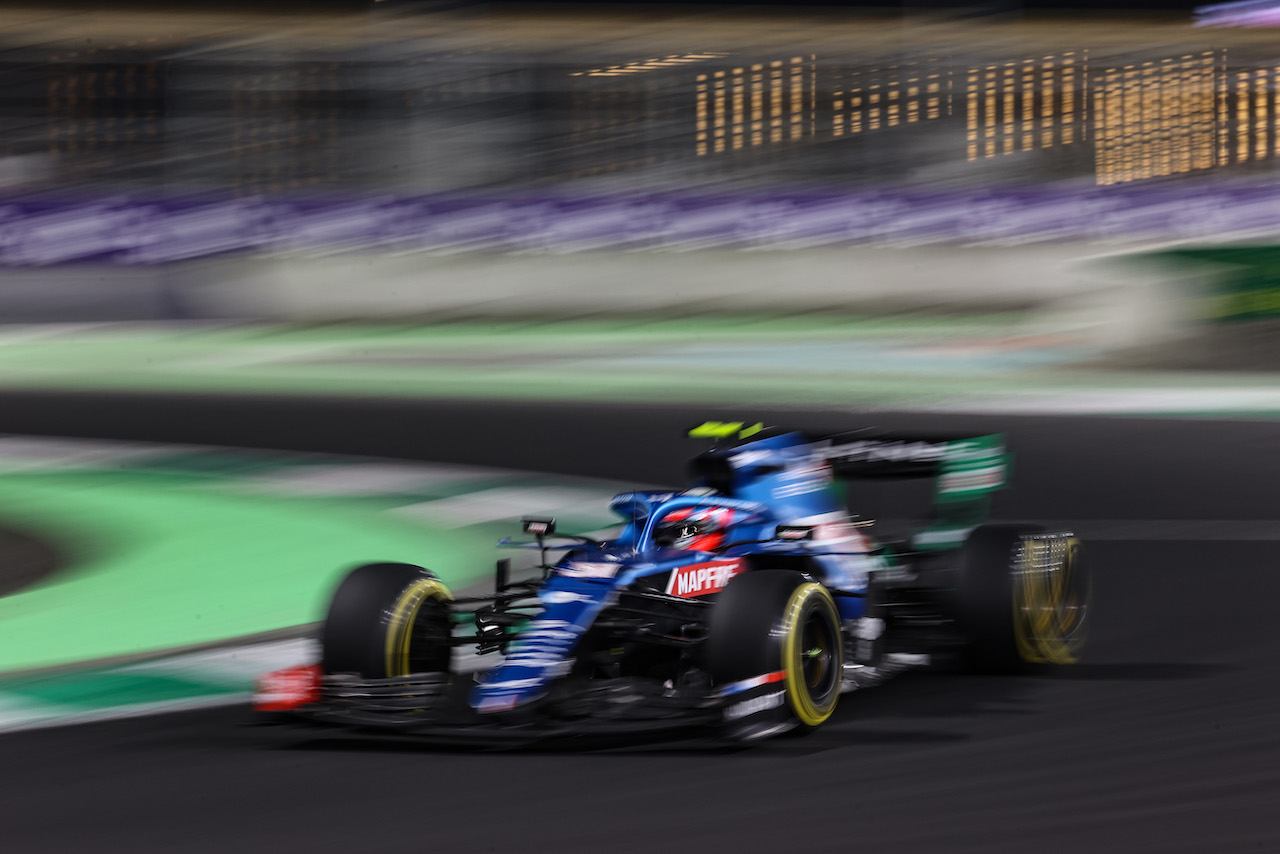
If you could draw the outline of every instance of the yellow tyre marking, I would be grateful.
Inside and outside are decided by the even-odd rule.
[[[1021,556],[1014,574],[1013,604],[1015,637],[1020,658],[1030,663],[1070,664],[1077,660],[1076,654],[1083,640],[1076,631],[1088,608],[1088,601],[1079,601],[1073,598],[1071,581],[1073,574],[1079,571],[1077,555],[1080,541],[1073,537],[1028,537],[1023,540]]]
[[[803,651],[800,647],[803,628],[799,619],[807,603],[815,596],[822,600],[817,607],[827,609],[835,626],[839,624],[835,604],[829,592],[820,584],[809,582],[796,587],[784,611],[784,640],[782,662],[785,675],[786,695],[790,708],[800,722],[809,727],[818,726],[827,720],[833,712],[839,696],[839,690],[833,691],[829,700],[819,706],[810,695],[803,673]],[[831,639],[835,646],[835,678],[839,680],[843,663],[840,639],[838,633]]]
[[[392,610],[386,633],[386,676],[408,675],[409,671],[409,660],[411,629],[422,605],[428,598],[443,602],[452,600],[452,595],[443,582],[433,578],[423,578],[411,583],[401,594]]]

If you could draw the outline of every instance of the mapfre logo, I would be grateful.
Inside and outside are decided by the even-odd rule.
[[[692,598],[710,594],[722,590],[732,578],[742,571],[742,561],[734,559],[693,564],[676,568],[672,572],[667,586],[666,593],[682,598]]]

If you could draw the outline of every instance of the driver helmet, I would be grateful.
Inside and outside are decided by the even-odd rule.
[[[727,508],[689,508],[672,511],[655,527],[654,542],[661,547],[698,551],[711,551],[722,547],[726,541],[727,529],[732,520],[733,511]]]

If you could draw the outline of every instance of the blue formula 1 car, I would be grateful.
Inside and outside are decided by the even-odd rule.
[[[369,564],[351,571],[334,594],[321,635],[322,663],[269,674],[258,682],[255,707],[290,718],[493,743],[682,729],[746,740],[821,726],[831,717],[843,692],[872,685],[907,667],[948,661],[987,671],[1074,662],[1088,622],[1089,582],[1074,535],[1022,525],[984,525],[991,493],[1005,485],[1009,462],[1001,437],[927,438],[854,433],[817,438],[743,423],[708,422],[689,432],[714,444],[691,461],[691,486],[679,491],[623,493],[610,502],[621,523],[616,535],[604,540],[558,533],[552,519],[525,518],[526,542],[499,544],[534,550],[542,557],[533,579],[512,581],[509,560],[498,561],[494,593],[459,599],[428,569],[404,564]],[[837,485],[839,478],[935,478],[934,517],[904,540],[876,541],[869,524],[849,514]]]

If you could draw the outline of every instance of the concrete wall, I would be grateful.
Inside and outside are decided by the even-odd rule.
[[[961,309],[1038,305],[1095,288],[1095,284],[1073,269],[1075,260],[1090,252],[1083,247],[955,248],[930,246],[909,248],[852,248],[800,250],[583,252],[567,254],[400,254],[345,253],[322,256],[263,256],[210,263],[187,274],[185,291],[197,296],[202,307],[213,312],[314,319],[354,316],[389,317],[440,312],[509,314],[710,309],[778,309],[834,306],[854,308]]]
[[[1025,312],[1034,333],[1068,332],[1104,349],[1162,340],[1178,335],[1191,320],[1182,300],[1171,298],[1189,285],[1166,269],[1137,268],[1117,262],[1089,244],[1038,244],[1012,247],[867,247],[784,250],[616,251],[524,254],[354,253],[238,256],[149,267],[70,266],[0,272],[0,317],[5,322],[231,318],[292,321],[363,319],[419,320],[464,315],[499,316],[658,312],[841,310],[855,312],[969,312],[1013,309]]]
[[[170,319],[183,316],[185,310],[180,292],[195,270],[195,265],[143,267],[93,263],[60,265],[40,268],[18,268],[0,269],[0,323],[81,322]]]
[[[1085,244],[1041,245],[1015,247],[869,247],[784,250],[479,255],[413,253],[393,256],[351,253],[317,257],[260,257],[209,263],[192,272],[181,292],[190,311],[203,315],[305,320],[450,316],[660,312],[841,310],[855,312],[964,312],[1022,309],[1036,333],[1068,332],[1104,349],[1163,340],[1182,334],[1191,319],[1182,300],[1168,298],[1169,271],[1131,267],[1099,256],[1099,246]]]

